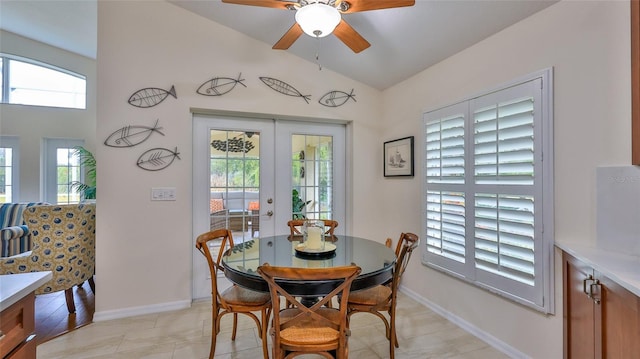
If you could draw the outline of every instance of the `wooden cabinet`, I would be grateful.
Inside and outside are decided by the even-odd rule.
[[[563,294],[564,318],[564,358],[640,358],[640,298],[578,259],[563,251],[563,275],[564,279]]]
[[[2,333],[0,340],[0,358],[9,359],[36,358],[36,346],[33,334],[35,330],[34,312],[35,310],[35,296],[32,291],[31,293],[10,306],[0,313],[0,329]]]
[[[632,165],[640,165],[640,0],[630,0],[631,10],[631,75],[632,115]]]

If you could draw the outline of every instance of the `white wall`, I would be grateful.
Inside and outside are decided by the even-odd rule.
[[[19,193],[18,198],[13,200],[24,202],[43,200],[43,195],[40,190],[40,159],[42,151],[42,138],[63,138],[84,139],[85,147],[91,150],[95,148],[96,114],[96,61],[88,58],[28,39],[6,31],[0,30],[0,52],[7,54],[13,54],[51,64],[86,76],[87,82],[87,105],[85,110],[5,104],[0,104],[0,134],[18,136],[20,141],[19,152],[20,156]]]
[[[595,170],[598,165],[630,164],[630,14],[628,1],[609,1],[587,2],[563,1],[544,10],[428,69],[406,81],[384,92],[385,140],[411,133],[421,138],[423,112],[436,109],[498,86],[511,80],[548,67],[554,67],[554,87],[555,237],[594,243],[595,237]],[[536,358],[562,358],[562,310],[561,267],[556,259],[556,316],[546,316],[466,284],[421,265],[417,255],[404,277],[403,286],[488,335],[496,338],[515,351]],[[423,234],[420,224],[420,201],[397,202],[401,198],[415,198],[421,190],[421,181],[418,175],[413,181],[386,180],[378,192],[386,195],[381,202],[397,204],[386,207],[386,217],[395,231],[408,230]],[[418,174],[423,172],[419,169],[421,157],[417,157]],[[422,148],[420,140],[415,149]]]
[[[395,239],[402,230],[423,234],[420,226],[421,156],[422,113],[457,101],[510,80],[547,67],[555,67],[555,237],[595,241],[595,168],[600,165],[628,164],[630,148],[629,11],[627,1],[593,2],[560,2],[382,93],[324,69],[318,73],[317,66],[258,42],[164,2],[99,2],[97,139],[90,136],[95,126],[53,109],[20,109],[0,104],[0,133],[9,135],[20,134],[26,162],[39,163],[40,129],[50,137],[81,137],[95,147],[99,165],[97,279],[101,293],[96,298],[96,317],[136,312],[142,307],[190,301],[192,235],[191,230],[191,107],[297,116],[331,118],[352,121],[352,171],[353,233],[364,236]],[[525,355],[537,358],[562,357],[562,308],[560,266],[556,265],[556,316],[544,316],[422,266],[416,254],[402,284],[407,289]],[[146,172],[134,166],[139,153],[133,149],[112,149],[101,144],[109,134],[127,124],[152,124],[158,117],[167,136],[149,139],[149,145],[178,146],[182,158],[161,172]],[[277,77],[316,96],[329,88],[355,88],[359,102],[332,109],[271,93],[256,77],[261,76]],[[382,179],[381,151],[384,140],[416,135],[416,176],[412,179]],[[194,94],[196,87],[212,76],[234,76],[242,72],[248,86],[215,99]],[[148,86],[167,88],[175,84],[179,99],[169,98],[159,106],[142,110],[125,103],[134,91]],[[176,202],[149,202],[149,190],[155,186],[174,186],[178,190]],[[38,169],[22,167],[22,189],[37,187]],[[12,43],[12,34],[1,33],[2,52]],[[48,127],[44,121],[53,116],[64,125]],[[28,40],[20,48],[35,52]],[[55,54],[60,50],[50,48],[42,54]],[[30,189],[24,199],[36,199]],[[88,114],[96,105],[90,100]]]
[[[376,179],[381,176],[379,131],[381,114],[381,92],[324,69],[320,72],[316,65],[254,40],[166,2],[133,1],[117,2],[101,1],[98,5],[98,108],[97,141],[101,142],[114,131],[126,125],[152,125],[158,118],[166,136],[151,136],[144,147],[178,147],[181,159],[162,171],[152,172],[142,170],[134,164],[142,151],[136,147],[121,149],[99,145],[96,152],[99,159],[97,213],[97,282],[100,289],[96,299],[96,319],[118,316],[150,306],[178,306],[191,299],[191,276],[193,244],[191,201],[192,171],[192,117],[189,108],[196,108],[337,119],[352,121],[353,158],[368,158],[364,161],[352,161],[353,183],[359,184],[350,191],[359,208],[379,208],[380,201],[369,195],[377,186]],[[147,86],[168,89],[175,84],[178,98],[169,97],[160,105],[145,109],[133,107],[126,102],[132,93]],[[239,87],[221,97],[208,97],[196,94],[196,89],[205,81],[215,76],[235,77],[241,72],[247,88]],[[376,235],[383,240],[388,234],[379,226],[380,211],[366,211],[365,215],[358,213],[352,231],[365,236]],[[310,105],[300,99],[279,94],[268,88],[259,80],[258,76],[270,76],[287,82],[304,93],[313,95]],[[355,89],[358,100],[337,108],[327,108],[317,103],[318,98],[331,89]],[[150,188],[157,187],[176,187],[178,196],[176,202],[150,202]]]

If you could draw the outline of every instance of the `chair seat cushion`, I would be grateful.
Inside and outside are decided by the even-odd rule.
[[[224,290],[220,295],[228,304],[233,305],[235,304],[240,305],[254,305],[258,306],[266,304],[270,301],[270,293],[264,293],[251,290],[235,285],[234,285]]]
[[[317,344],[325,344],[333,342],[338,342],[340,333],[339,331],[326,326],[326,323],[320,322],[316,320],[312,317],[308,317],[297,321],[295,325],[282,330],[280,333],[281,341],[285,344],[293,345],[298,344],[308,345]],[[332,308],[321,308],[316,312],[335,323],[339,323],[341,318],[339,310]],[[281,323],[287,322],[300,313],[300,309],[285,309],[280,312],[280,317]]]
[[[365,305],[374,306],[387,303],[391,295],[391,289],[387,286],[383,285],[379,285],[368,289],[351,292],[348,299],[348,303],[351,304]]]

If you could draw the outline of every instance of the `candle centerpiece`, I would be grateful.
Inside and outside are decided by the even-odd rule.
[[[325,242],[324,237],[324,222],[317,220],[306,220],[303,229],[304,242],[306,249],[311,250],[315,250],[320,251],[324,250],[324,246]]]

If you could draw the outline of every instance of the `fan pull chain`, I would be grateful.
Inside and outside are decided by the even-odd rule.
[[[320,31],[317,30],[313,32],[316,36],[317,42],[317,49],[315,59],[320,71],[322,70],[322,66],[320,62],[319,57],[320,47],[321,43],[319,35],[320,35]]]

